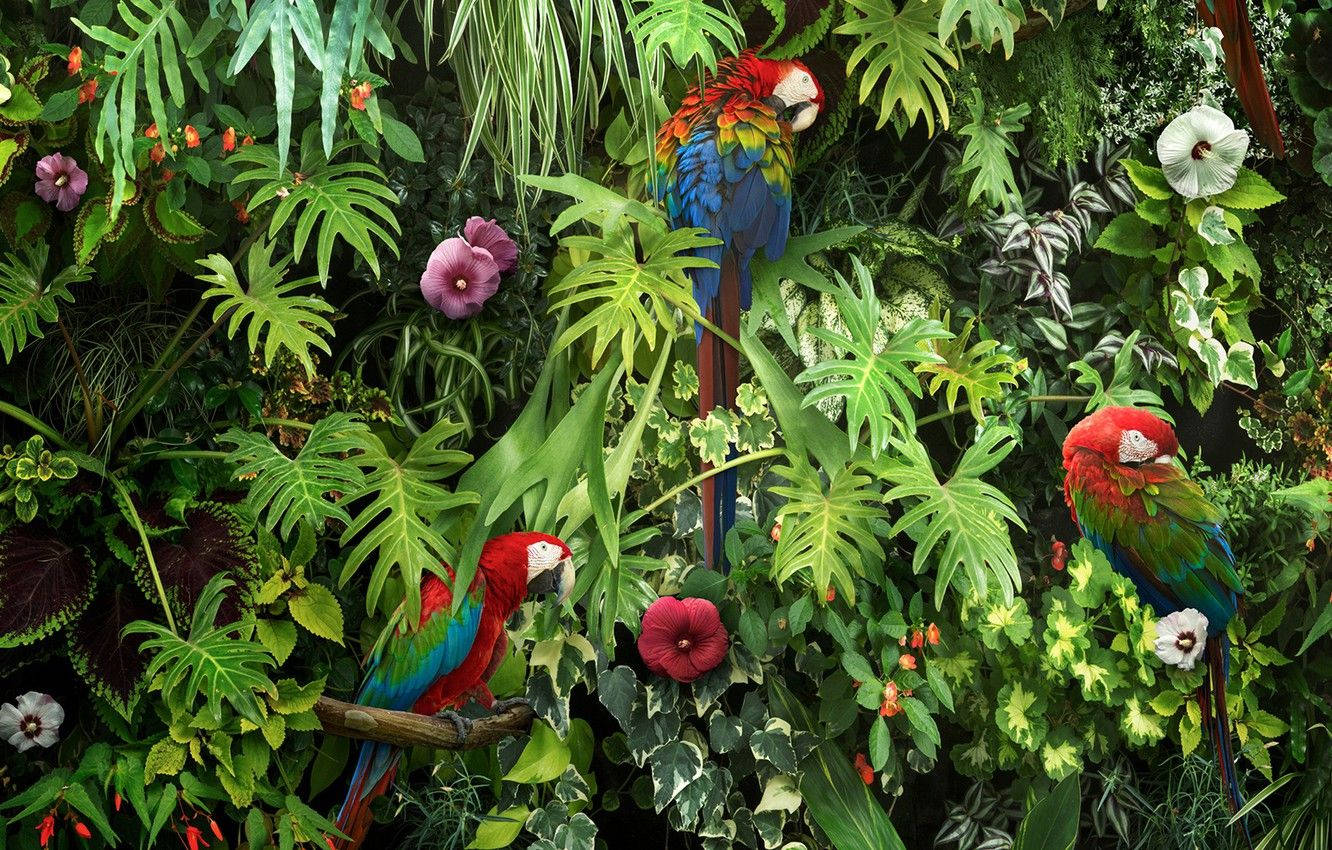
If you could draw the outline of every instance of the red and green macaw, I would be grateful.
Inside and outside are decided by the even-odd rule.
[[[1208,729],[1218,757],[1224,793],[1233,813],[1244,804],[1236,777],[1225,694],[1229,665],[1228,623],[1235,615],[1244,589],[1236,569],[1234,555],[1221,526],[1222,515],[1177,463],[1178,442],[1172,428],[1155,414],[1136,408],[1109,406],[1085,418],[1070,430],[1063,446],[1066,503],[1082,533],[1105,556],[1114,570],[1132,580],[1140,599],[1150,605],[1159,618],[1191,608],[1206,616],[1207,630],[1204,654],[1208,674],[1197,694],[1204,728]]]
[[[451,613],[453,597],[451,585],[432,573],[423,580],[421,591],[422,613],[414,629],[399,616],[397,628],[386,629],[369,655],[364,682],[356,700],[357,704],[432,715],[474,699],[490,710],[496,703],[486,683],[504,656],[507,640],[505,624],[529,594],[556,593],[561,604],[573,590],[574,576],[571,550],[561,539],[538,532],[513,532],[486,541],[466,599],[456,613]],[[337,828],[350,838],[334,842],[338,850],[353,850],[360,846],[371,823],[370,802],[386,792],[395,775],[401,751],[387,743],[364,741],[350,785],[337,819]],[[447,712],[465,734],[467,722],[455,713]]]
[[[665,203],[673,227],[698,227],[721,241],[720,245],[698,250],[697,255],[716,262],[716,268],[692,269],[693,295],[705,320],[738,340],[740,311],[750,308],[752,290],[749,263],[760,246],[771,261],[784,254],[790,221],[793,133],[811,126],[823,104],[823,91],[811,71],[800,61],[762,59],[752,50],[720,60],[715,73],[687,92],[678,111],[661,126],[656,139],[656,194]],[[696,329],[700,386],[699,415],[705,419],[716,406],[734,407],[739,369],[738,352],[701,323]],[[737,480],[734,470],[704,480],[702,491],[705,563],[725,567],[723,544],[726,531],[734,524]]]

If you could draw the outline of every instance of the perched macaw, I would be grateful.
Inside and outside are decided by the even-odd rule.
[[[1221,46],[1225,57],[1226,69],[1257,138],[1279,159],[1285,156],[1284,142],[1258,54],[1247,9],[1248,0],[1196,0],[1196,8],[1205,26],[1218,28],[1222,34]]]
[[[1110,407],[1099,410],[1073,426],[1064,443],[1065,498],[1077,526],[1094,547],[1104,554],[1114,570],[1133,581],[1140,599],[1151,606],[1158,617],[1193,608],[1207,619],[1204,656],[1208,672],[1197,694],[1204,728],[1208,729],[1217,753],[1224,793],[1233,814],[1244,802],[1235,774],[1225,690],[1229,666],[1228,624],[1235,615],[1244,590],[1235,566],[1235,557],[1220,524],[1223,517],[1175,460],[1179,444],[1171,426],[1145,409]]]
[[[496,703],[486,683],[503,657],[507,642],[505,623],[529,594],[556,593],[561,604],[573,589],[572,553],[563,540],[538,532],[513,532],[486,541],[466,600],[455,615],[451,611],[453,596],[450,585],[432,573],[423,580],[421,591],[422,614],[414,629],[400,619],[398,627],[386,630],[369,655],[364,682],[356,700],[357,704],[432,715],[474,698],[489,710]],[[387,743],[364,741],[336,824],[350,839],[334,842],[338,850],[359,848],[371,823],[370,803],[387,790],[395,775],[401,751]],[[465,730],[466,721],[451,712],[449,716]]]
[[[793,133],[810,127],[823,105],[823,91],[811,71],[800,61],[762,59],[751,50],[720,60],[715,73],[687,92],[678,111],[661,126],[656,139],[656,194],[664,201],[673,227],[698,227],[721,241],[720,245],[698,250],[696,254],[716,263],[716,268],[692,269],[693,295],[705,320],[738,340],[740,312],[750,307],[752,291],[749,263],[760,246],[771,261],[784,254],[790,221]],[[716,406],[733,408],[739,373],[738,352],[701,323],[696,327],[700,417],[706,418]],[[737,478],[733,469],[703,481],[701,493],[706,564],[725,567],[723,543],[726,532],[734,524]]]

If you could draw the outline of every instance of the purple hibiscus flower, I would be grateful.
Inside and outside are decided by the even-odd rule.
[[[39,160],[35,170],[37,179],[34,187],[36,194],[44,200],[55,204],[60,211],[67,212],[75,208],[88,186],[88,174],[80,168],[75,160],[60,153],[53,153]]]
[[[452,319],[461,319],[477,315],[485,303],[498,289],[500,269],[491,253],[484,248],[472,245],[460,237],[452,237],[439,244],[430,256],[420,281],[422,293],[428,303]]]

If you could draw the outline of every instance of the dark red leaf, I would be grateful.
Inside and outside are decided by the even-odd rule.
[[[40,526],[24,525],[10,528],[0,535],[0,648],[31,643],[51,633],[68,622],[87,606],[92,590],[92,566],[83,552],[66,544],[49,530]]]
[[[95,603],[68,632],[69,657],[73,665],[96,693],[108,702],[123,716],[128,718],[142,690],[146,659],[140,652],[143,635],[120,636],[124,627],[137,619],[161,619],[161,612],[149,604],[136,589],[119,586],[99,593]]]
[[[228,592],[218,616],[218,623],[233,622],[241,616],[255,573],[255,561],[252,542],[233,513],[223,506],[209,503],[186,510],[184,528],[152,540],[152,550],[157,569],[175,614],[182,617],[188,616],[200,594],[211,578],[221,572],[229,575],[237,582]],[[151,573],[140,549],[138,579],[145,594],[155,597],[156,591]]]

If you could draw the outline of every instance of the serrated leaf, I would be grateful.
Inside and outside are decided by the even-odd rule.
[[[327,587],[313,582],[302,589],[292,589],[287,596],[289,613],[296,622],[315,635],[340,644],[343,638],[343,616],[342,611],[336,599]]]

